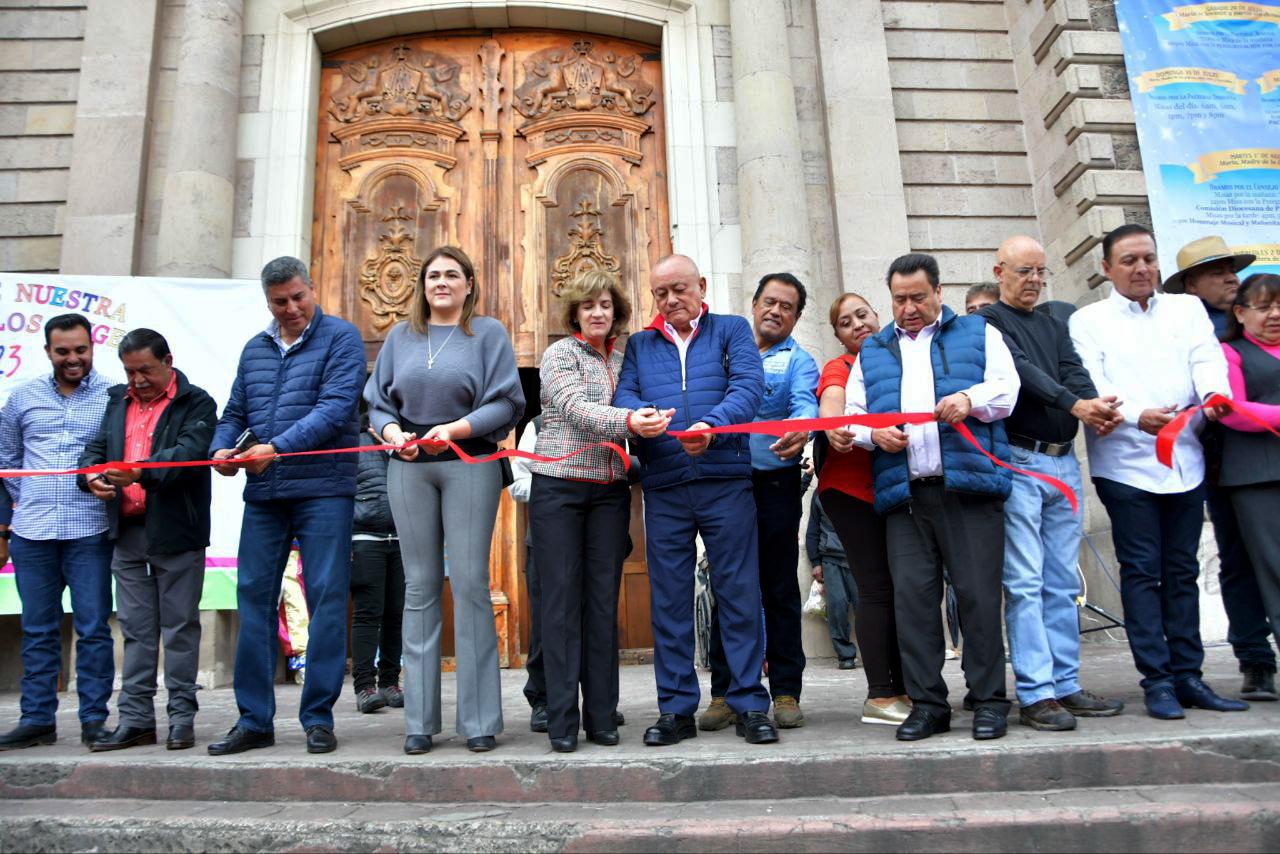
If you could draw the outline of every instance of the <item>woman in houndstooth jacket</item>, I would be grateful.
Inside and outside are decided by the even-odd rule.
[[[529,507],[534,556],[542,586],[543,657],[547,687],[548,732],[554,751],[575,751],[580,725],[596,744],[617,745],[619,738],[614,716],[617,704],[617,607],[623,560],[627,551],[630,497],[625,466],[618,454],[608,448],[592,448],[562,463],[534,463]],[[615,345],[630,316],[630,305],[618,280],[608,273],[593,271],[579,275],[562,293],[565,324],[575,332],[546,349],[541,366],[542,423],[535,452],[545,456],[561,456],[598,441],[623,442],[628,435],[657,436],[664,431],[671,415],[650,408],[633,411],[610,405],[622,363],[622,347]],[[580,717],[578,700],[580,687],[584,709]]]

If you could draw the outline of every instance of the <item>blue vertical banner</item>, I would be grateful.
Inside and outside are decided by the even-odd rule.
[[[1212,234],[1221,235],[1235,251],[1254,253],[1258,259],[1243,275],[1259,272],[1280,273],[1280,0],[1180,3],[1170,0],[1115,0],[1155,232],[1159,240],[1162,273],[1166,276],[1175,272],[1177,250],[1192,240]]]

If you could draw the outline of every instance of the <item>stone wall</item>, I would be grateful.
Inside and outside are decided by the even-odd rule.
[[[0,270],[16,272],[54,272],[58,271],[65,212],[86,13],[85,3],[74,0],[49,0],[20,6],[8,2],[0,11]]]
[[[1018,96],[1010,41],[1002,3],[983,0],[938,3],[925,0],[883,0],[882,6],[906,202],[911,248],[938,256],[949,303],[954,307],[962,304],[964,290],[974,283],[991,281],[994,252],[1004,238],[1019,233],[1039,236]]]

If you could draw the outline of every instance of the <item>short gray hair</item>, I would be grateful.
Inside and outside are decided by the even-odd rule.
[[[305,285],[311,286],[308,268],[300,259],[290,256],[281,256],[267,263],[261,271],[261,281],[264,291],[269,287],[286,283],[299,276]]]

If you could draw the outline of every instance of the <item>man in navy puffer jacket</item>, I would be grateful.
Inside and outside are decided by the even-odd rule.
[[[763,654],[755,510],[750,449],[745,434],[675,438],[666,435],[637,441],[642,470],[655,668],[661,717],[644,735],[646,745],[669,745],[697,735],[694,717],[701,696],[694,664],[694,601],[695,537],[700,533],[706,546],[719,613],[719,628],[732,679],[725,699],[738,716],[738,734],[755,744],[778,740],[767,712],[771,698],[759,681]],[[682,430],[752,422],[765,390],[762,364],[750,325],[741,317],[709,313],[704,301],[706,285],[692,259],[677,255],[662,259],[652,270],[650,287],[659,313],[649,328],[630,337],[613,405],[634,410],[652,407],[675,410],[669,429]]]
[[[265,265],[261,280],[273,320],[267,330],[251,339],[244,347],[230,397],[211,442],[212,459],[228,461],[215,467],[220,474],[234,476],[241,467],[249,473],[239,549],[237,598],[240,622],[233,680],[241,718],[223,741],[209,745],[210,754],[223,755],[273,745],[274,679],[278,652],[276,611],[286,554],[294,537],[300,542],[311,637],[299,715],[311,753],[331,752],[336,746],[331,709],[343,688],[356,460],[351,453],[275,459],[277,453],[354,447],[358,442],[357,403],[365,381],[366,361],[361,335],[351,323],[319,310],[305,264],[295,258],[281,257]],[[236,444],[251,429],[255,444],[237,454]],[[259,457],[249,462],[233,462],[236,457]]]

